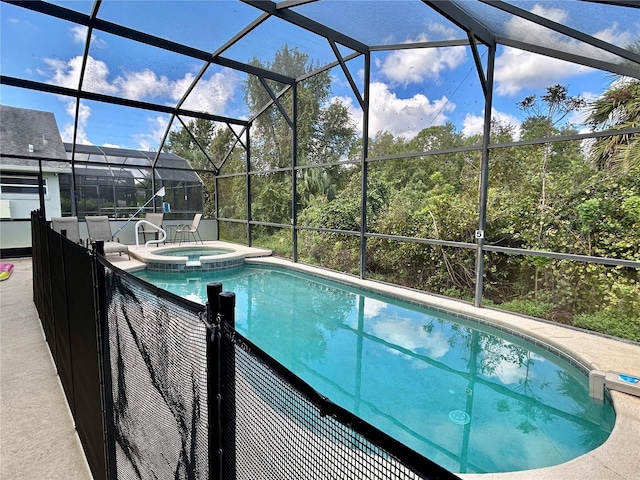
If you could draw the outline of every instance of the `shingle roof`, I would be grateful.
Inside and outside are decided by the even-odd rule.
[[[64,160],[63,164],[53,161],[43,161],[42,169],[48,171],[65,171],[69,169],[64,145],[53,113],[42,111],[26,109],[0,105],[0,168],[17,167],[21,170],[31,170],[39,167],[37,159],[55,159]],[[30,152],[30,145],[34,147]]]

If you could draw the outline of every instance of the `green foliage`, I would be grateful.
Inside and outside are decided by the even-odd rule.
[[[631,340],[636,342],[640,342],[640,318],[636,314],[631,316],[615,315],[605,311],[601,311],[590,314],[586,313],[576,315],[573,323],[575,326],[621,338]]]
[[[218,221],[218,226],[219,236],[220,240],[234,243],[245,244],[247,243],[247,232],[246,225],[239,223]]]
[[[296,91],[297,121],[297,164],[303,165],[341,160],[354,145],[356,131],[347,108],[338,101],[328,102],[331,89],[331,78],[327,70],[298,83]],[[270,80],[265,81],[250,75],[244,87],[245,100],[252,114],[256,116],[253,146],[252,152],[258,161],[255,166],[265,170],[290,166],[292,159],[292,128],[289,121],[293,121],[293,101],[292,90],[286,86]],[[285,45],[277,52],[273,62],[264,63],[255,57],[250,64],[296,78],[307,74],[317,68],[310,60],[306,54]],[[272,100],[270,93],[277,96],[281,94],[279,101],[282,111],[274,105],[263,110]]]
[[[194,169],[200,169],[212,171],[222,167],[227,162],[234,164],[240,163],[244,155],[244,151],[235,144],[235,136],[228,126],[220,126],[211,121],[200,119],[196,119],[187,123],[184,128],[170,132],[165,150],[185,158]],[[216,191],[215,176],[210,174],[201,174],[204,195],[203,202],[205,217],[216,218],[215,205],[215,197]]]
[[[640,171],[633,169],[614,175],[594,170],[584,157],[580,142],[572,141],[492,150],[487,225],[487,241],[504,246],[636,260],[640,259]],[[392,235],[472,243],[477,226],[479,157],[475,152],[449,155],[440,154],[373,162],[368,169],[367,231]],[[507,310],[569,324],[577,324],[591,318],[608,319],[614,324],[623,322],[626,327],[612,330],[627,338],[634,338],[631,319],[640,317],[639,289],[636,270],[612,269],[599,265],[559,260],[538,256],[500,255],[485,255],[485,294],[487,301]],[[367,273],[369,277],[458,298],[472,299],[475,282],[475,251],[411,242],[371,238],[367,242]],[[301,224],[341,230],[358,230],[360,221],[359,176],[352,175],[331,201],[311,197],[300,216]],[[538,110],[522,125],[526,139],[576,133],[569,127],[559,122],[582,101],[578,98],[568,98],[564,89],[552,88],[545,97],[529,99],[525,107]],[[433,149],[440,150],[476,143],[476,139],[466,139],[451,125],[427,128],[410,142],[381,131],[371,141],[371,157],[380,157]],[[339,270],[355,273],[358,260],[357,236],[341,238],[309,232],[305,234],[304,247],[306,261]],[[495,124],[499,141],[508,142],[512,129]],[[590,328],[602,328],[592,322]]]
[[[502,303],[499,308],[506,310],[534,317],[543,318],[547,318],[553,309],[553,305],[552,303],[531,299],[518,299]]]
[[[251,195],[252,199],[251,208],[252,219],[258,221],[262,221],[291,225],[291,210],[292,206],[291,193],[291,177],[288,173],[278,172],[277,173],[257,176],[252,176],[251,181]]]
[[[287,258],[292,258],[292,235],[290,229],[266,227],[257,227],[252,230],[252,246],[271,250],[275,255]]]
[[[591,112],[587,121],[593,129],[599,128],[604,129],[610,128],[621,129],[638,127],[640,123],[640,80],[618,79],[605,93],[591,104]],[[623,173],[632,168],[640,166],[640,135],[632,133],[599,138],[591,145],[591,162],[599,169],[619,173]]]
[[[300,260],[306,263],[327,267],[343,272],[356,275],[359,274],[359,237],[349,235],[306,231],[304,232],[299,232],[299,254]]]

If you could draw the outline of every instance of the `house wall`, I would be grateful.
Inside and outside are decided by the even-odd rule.
[[[5,250],[31,248],[31,224],[30,220],[0,220],[0,248],[3,254]]]
[[[3,211],[8,202],[10,213],[11,220],[26,219],[30,219],[31,212],[40,208],[40,199],[38,194],[10,193],[0,193],[0,203],[3,204]],[[54,217],[61,216],[61,202],[59,181],[59,177],[57,173],[43,172],[43,177],[47,183],[47,193],[45,196],[45,208],[47,221]],[[25,175],[24,171],[14,171],[3,170],[3,174],[8,174]],[[3,214],[3,220],[7,219]]]

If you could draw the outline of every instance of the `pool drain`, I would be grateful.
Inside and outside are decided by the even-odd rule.
[[[469,415],[464,411],[460,410],[452,410],[449,414],[449,419],[454,423],[458,425],[464,425],[468,424],[471,420]]]

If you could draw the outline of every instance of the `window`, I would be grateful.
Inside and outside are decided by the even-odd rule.
[[[37,176],[33,175],[0,175],[0,194],[15,194],[38,195],[39,191],[39,181]],[[46,179],[43,179],[44,195],[47,195],[47,183]]]

